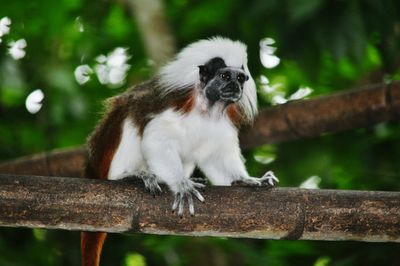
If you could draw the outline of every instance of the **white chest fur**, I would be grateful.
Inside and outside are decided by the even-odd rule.
[[[153,138],[160,138],[164,139],[166,145],[175,145],[182,160],[193,161],[195,164],[213,154],[222,150],[231,149],[238,141],[236,129],[226,117],[221,115],[217,116],[211,116],[207,113],[196,110],[184,115],[169,109],[156,117],[148,124],[143,135],[149,135]]]

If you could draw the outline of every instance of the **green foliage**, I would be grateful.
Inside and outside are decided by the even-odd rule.
[[[94,65],[96,56],[108,53],[116,47],[126,47],[131,55],[127,84],[135,84],[149,77],[152,71],[148,63],[139,30],[132,15],[121,1],[102,1],[62,0],[10,1],[0,0],[0,19],[7,15],[12,21],[10,34],[1,37],[0,50],[0,160],[11,159],[23,155],[82,144],[98,119],[103,100],[124,90],[129,85],[112,88],[102,85],[94,78],[82,87],[77,83],[73,74],[76,67],[82,64]],[[248,44],[250,69],[257,80],[261,74],[267,76],[271,86],[278,86],[280,93],[290,95],[303,85],[313,88],[313,96],[322,95],[364,84],[400,79],[400,2],[393,0],[371,1],[343,1],[309,0],[284,1],[272,0],[235,1],[193,0],[166,0],[166,13],[179,48],[199,38],[221,35],[241,40]],[[400,245],[348,242],[282,241],[137,235],[132,236],[109,235],[103,256],[104,265],[280,265],[398,265]],[[298,186],[310,176],[321,176],[321,188],[380,190],[399,190],[400,127],[396,121],[342,133],[260,147],[245,154],[249,173],[258,176],[271,169],[278,175],[281,186]],[[73,232],[0,228],[0,265],[79,265],[79,233]],[[281,63],[274,69],[264,69],[259,58],[259,41],[265,37],[274,38]],[[45,96],[42,109],[36,114],[29,114],[24,107],[26,97],[35,89],[41,89]],[[26,57],[18,61],[11,58],[7,51],[9,41],[21,39],[27,40]],[[260,107],[269,106],[270,97],[260,90]]]

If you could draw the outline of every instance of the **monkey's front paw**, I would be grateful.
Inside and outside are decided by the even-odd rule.
[[[138,176],[143,180],[146,190],[148,190],[150,194],[154,196],[161,193],[162,191],[157,181],[157,176],[153,174],[149,173],[142,173]]]
[[[242,184],[250,186],[259,186],[266,185],[273,186],[276,184],[275,183],[279,182],[278,178],[274,175],[272,171],[268,171],[268,172],[264,174],[261,178],[250,177],[246,177],[236,181],[231,185],[236,185],[236,183]]]
[[[194,216],[194,209],[193,194],[199,201],[204,202],[204,198],[201,194],[197,189],[200,189],[205,187],[205,185],[200,183],[192,182],[194,181],[186,179],[181,181],[176,185],[176,189],[174,189],[175,193],[175,198],[172,207],[172,211],[174,212],[177,208],[178,210],[178,215],[182,217],[183,215],[184,208],[185,202],[186,200],[188,202],[189,210],[190,215]]]
[[[272,171],[267,171],[260,179],[261,183],[263,184],[267,184],[271,186],[275,186],[275,184],[279,182],[279,180],[274,174]]]

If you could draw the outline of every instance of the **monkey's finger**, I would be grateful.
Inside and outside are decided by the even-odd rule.
[[[191,180],[195,183],[205,184],[204,185],[208,182],[207,181],[205,178],[202,178],[192,177]]]
[[[179,195],[177,194],[176,193],[175,197],[172,207],[172,211],[174,212],[178,206],[179,200]]]
[[[206,185],[201,183],[198,183],[194,182],[193,185],[197,188],[201,188],[199,189],[205,188]]]
[[[198,190],[194,189],[193,188],[193,193],[199,201],[204,202],[204,198]]]
[[[279,183],[279,179],[275,176],[271,176],[271,177],[275,182]]]
[[[274,184],[279,182],[280,181],[276,178],[271,178],[269,181],[269,183],[272,185],[276,185]]]
[[[188,197],[189,212],[191,216],[194,216],[194,207],[193,198],[191,194],[189,192]]]
[[[179,200],[178,209],[178,214],[181,218],[183,215],[184,205],[184,201],[183,194],[181,194],[181,196]]]
[[[274,180],[271,178],[270,179],[269,177],[268,182],[271,186],[274,186]]]
[[[279,182],[279,180],[272,171],[270,171],[266,172],[263,176],[263,178],[272,179],[276,182]]]
[[[271,186],[274,186],[275,184],[279,182],[279,181],[276,177],[270,176],[266,178],[262,181],[267,183]]]

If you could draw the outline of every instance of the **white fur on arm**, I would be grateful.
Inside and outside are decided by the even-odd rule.
[[[177,193],[177,184],[185,178],[186,173],[188,170],[183,165],[181,157],[179,153],[179,140],[183,132],[182,127],[176,122],[178,115],[170,110],[158,116],[149,122],[143,133],[141,146],[143,155],[148,167],[149,171],[157,176],[160,182],[166,183],[173,192]]]
[[[204,173],[213,185],[222,186],[230,186],[232,182],[236,181],[241,180],[249,177],[244,164],[241,158],[239,147],[231,149],[227,149],[211,156],[199,163],[199,167]]]
[[[177,146],[173,144],[171,140],[162,139],[150,134],[148,134],[143,136],[142,147],[143,155],[147,163],[148,168],[151,173],[156,175],[160,182],[166,183],[171,190],[175,193],[177,192],[177,184],[185,178],[185,172],[179,155],[177,150]]]

